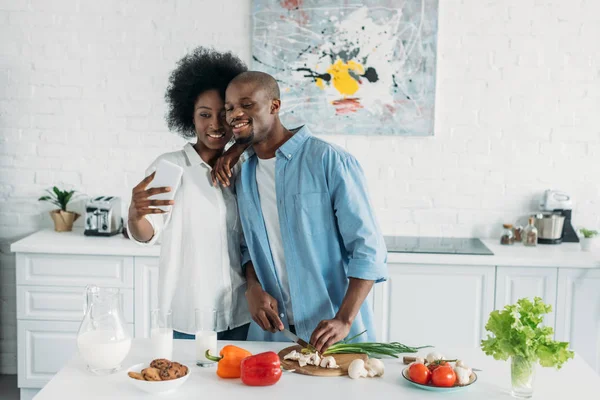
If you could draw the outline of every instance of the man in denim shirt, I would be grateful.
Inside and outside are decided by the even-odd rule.
[[[242,166],[235,183],[246,246],[241,256],[248,285],[246,295],[254,323],[250,329],[248,340],[287,341],[280,331],[287,326],[322,352],[338,341],[368,330],[356,340],[376,341],[371,305],[366,300],[373,284],[387,279],[387,252],[382,234],[371,207],[362,170],[356,159],[344,150],[314,137],[305,126],[290,131],[283,126],[278,116],[281,104],[278,84],[269,74],[253,71],[241,74],[230,83],[226,93],[226,118],[239,145],[251,145],[254,153]]]

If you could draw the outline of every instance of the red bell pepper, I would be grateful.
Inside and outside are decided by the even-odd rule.
[[[281,377],[282,373],[279,356],[274,352],[265,352],[245,358],[241,364],[241,379],[243,383],[249,386],[269,386],[278,382]]]

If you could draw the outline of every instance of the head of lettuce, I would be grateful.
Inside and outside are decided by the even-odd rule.
[[[559,369],[570,359],[574,358],[574,352],[569,349],[569,342],[561,342],[552,340],[554,328],[542,325],[544,316],[552,311],[552,307],[544,303],[541,298],[535,297],[533,302],[527,298],[519,299],[515,304],[505,306],[503,310],[496,310],[492,312],[485,327],[493,336],[488,334],[487,339],[481,341],[482,349],[486,355],[491,355],[497,360],[506,360],[511,358],[511,372],[513,391],[532,391],[533,378],[536,364],[538,363],[543,367],[554,367]]]

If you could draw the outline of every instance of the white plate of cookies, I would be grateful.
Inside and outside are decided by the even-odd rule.
[[[190,374],[190,368],[177,362],[165,359],[154,359],[150,364],[142,363],[131,366],[127,371],[127,375],[132,384],[141,390],[153,394],[161,394],[173,392],[179,388],[188,378]]]

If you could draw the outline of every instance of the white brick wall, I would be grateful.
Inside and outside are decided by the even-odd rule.
[[[168,132],[163,117],[166,109],[163,98],[169,74],[178,59],[196,45],[209,45],[234,51],[247,61],[250,57],[250,2],[237,0],[118,1],[66,0],[0,0],[0,253],[0,373],[16,373],[15,259],[8,249],[11,242],[41,227],[53,225],[46,211],[48,207],[36,201],[45,187],[61,182],[89,194],[115,194],[128,198],[132,186],[141,178],[146,167],[158,154],[181,147],[183,140]]]
[[[513,222],[533,210],[536,198],[544,188],[564,189],[576,197],[575,223],[600,226],[600,71],[600,3],[592,0],[508,0],[495,2],[471,0],[440,0],[439,45],[435,136],[425,138],[328,136],[324,138],[350,149],[363,164],[381,224],[386,234],[496,236],[503,222]],[[167,131],[163,118],[165,111],[163,96],[170,70],[187,49],[203,44],[233,50],[248,62],[250,58],[250,0],[104,0],[0,0],[0,330],[0,373],[16,373],[16,329],[14,256],[9,253],[9,243],[43,226],[52,226],[45,207],[35,200],[48,185],[66,183],[88,194],[116,194],[126,197],[150,161],[159,154],[179,147],[183,141]]]

